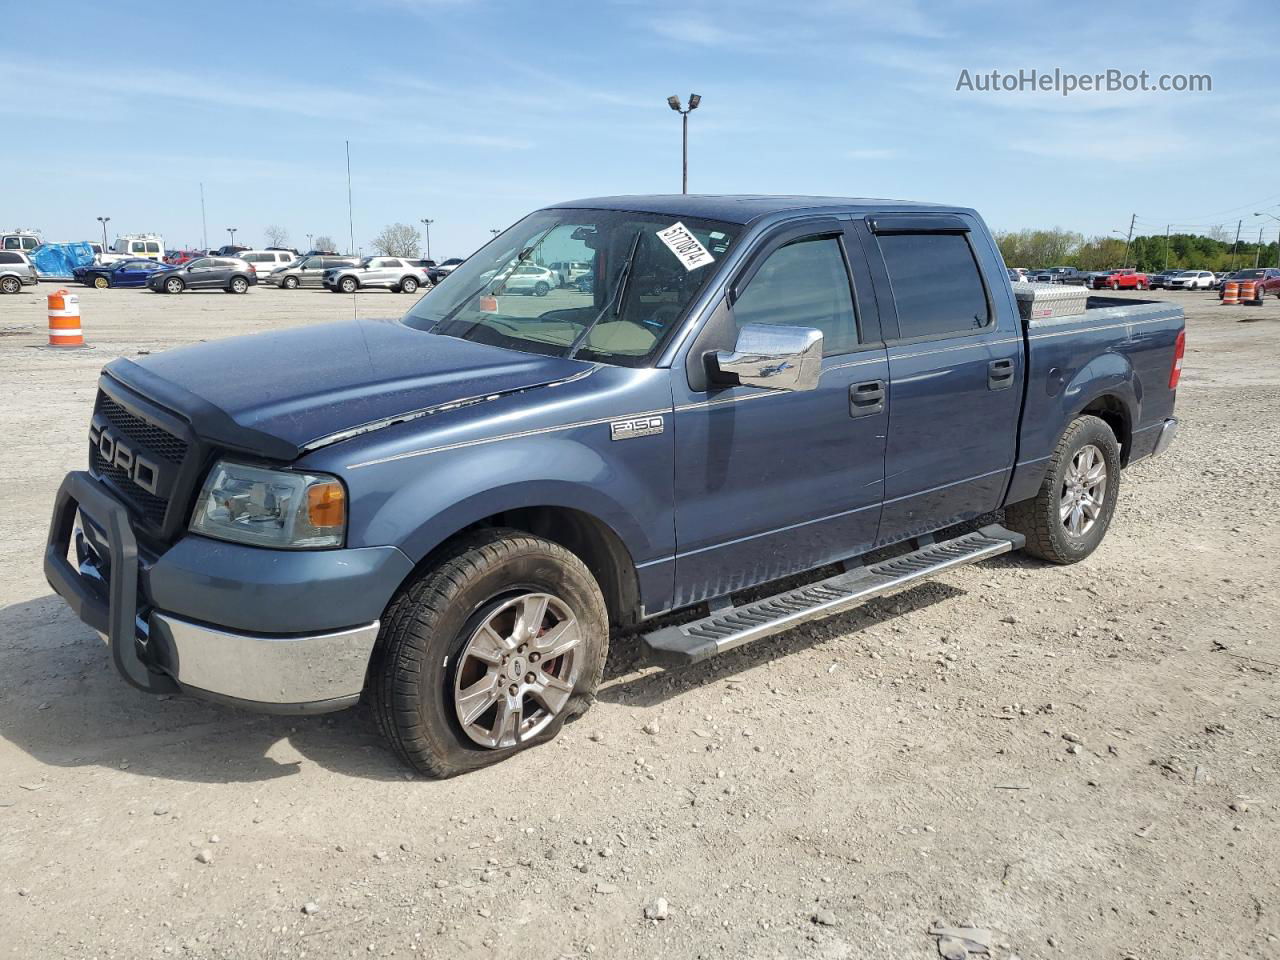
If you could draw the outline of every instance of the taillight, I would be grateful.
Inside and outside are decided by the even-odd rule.
[[[1182,371],[1185,348],[1185,329],[1180,331],[1176,339],[1174,356],[1169,379],[1169,389],[1175,389],[1178,385]]]

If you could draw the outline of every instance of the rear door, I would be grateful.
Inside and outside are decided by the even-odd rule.
[[[857,240],[848,235],[849,220],[821,218],[786,225],[761,238],[729,285],[726,299],[705,323],[689,350],[687,369],[673,377],[676,460],[676,606],[685,605],[861,553],[875,542],[883,484],[888,366],[880,334],[871,280]],[[817,328],[825,338],[822,373],[817,389],[791,392],[746,386],[707,385],[700,359],[710,350],[733,348],[739,328],[749,322]]]
[[[862,224],[885,331],[889,369],[888,422],[884,494],[879,536],[881,544],[896,542],[991,512],[1001,506],[1014,460],[1024,377],[1020,323],[1004,283],[996,290],[984,278],[1001,276],[999,257],[981,224],[970,214],[889,214],[868,216]]]

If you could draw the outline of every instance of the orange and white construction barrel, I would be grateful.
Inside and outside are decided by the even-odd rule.
[[[1243,303],[1255,300],[1256,281],[1240,281],[1239,301]]]
[[[63,288],[48,294],[48,345],[52,347],[80,347],[84,346],[78,295],[70,293]]]
[[[1240,284],[1236,281],[1230,281],[1223,284],[1223,295],[1221,301],[1222,305],[1238,305],[1240,302]]]

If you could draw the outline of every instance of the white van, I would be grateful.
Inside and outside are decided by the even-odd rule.
[[[244,250],[235,254],[236,258],[247,262],[252,265],[259,276],[263,278],[277,268],[290,266],[296,258],[292,252],[277,250]]]
[[[150,234],[122,235],[117,237],[112,247],[113,253],[139,258],[144,258],[162,261],[164,256],[164,246],[163,239],[160,235]]]
[[[36,233],[20,230],[9,233],[0,234],[0,249],[11,251],[17,251],[28,254],[42,244],[41,238]]]

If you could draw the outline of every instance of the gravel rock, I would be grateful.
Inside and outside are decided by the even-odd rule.
[[[213,854],[211,850],[207,849],[203,849],[196,855],[195,859],[202,864],[211,864],[213,861]]]
[[[658,897],[644,908],[644,918],[648,920],[661,921],[668,919],[669,915],[669,906],[667,900],[662,897]]]
[[[835,926],[839,922],[837,917],[831,910],[820,910],[813,913],[810,918],[811,922],[818,925],[825,926]]]
[[[313,915],[319,912],[320,908],[318,904],[314,902],[307,902],[302,908],[302,912],[307,915]]]

